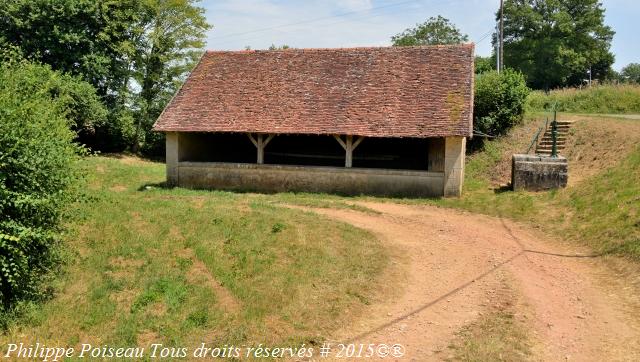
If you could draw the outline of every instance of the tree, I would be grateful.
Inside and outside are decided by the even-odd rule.
[[[599,0],[513,0],[505,2],[504,13],[504,65],[524,72],[529,84],[534,88],[546,90],[557,87],[578,85],[589,78],[589,70],[593,79],[604,79],[612,75],[611,66],[615,61],[610,49],[614,31],[604,24],[604,8]]]
[[[453,44],[460,44],[468,41],[468,36],[461,33],[461,31],[447,19],[441,16],[429,18],[424,24],[417,24],[415,28],[408,29],[403,32],[392,37],[392,42],[394,46],[407,46],[430,45]]]
[[[270,50],[285,50],[290,49],[290,46],[284,44],[281,46],[277,46],[274,44],[273,44],[267,49]]]
[[[97,91],[102,103],[110,110],[105,122],[95,123],[91,133],[81,133],[81,141],[94,149],[106,151],[120,151],[129,145],[133,128],[131,114],[126,105],[130,96],[127,87],[131,71],[131,65],[135,51],[134,42],[137,29],[133,25],[138,21],[140,14],[140,2],[136,0],[11,0],[0,2],[0,47],[17,48],[25,59],[50,65],[52,69],[76,76],[90,83]]]
[[[128,75],[128,66],[134,51],[130,24],[134,23],[138,15],[138,0],[58,0],[11,0],[0,2],[0,35],[5,43],[19,47],[25,58],[50,65],[52,69],[79,76],[93,85],[101,96],[112,101],[123,86]]]
[[[495,57],[490,56],[488,57],[476,56],[475,59],[475,74],[481,74],[495,69],[496,65],[496,62]]]
[[[191,70],[201,55],[206,31],[210,28],[204,15],[204,9],[196,6],[197,0],[148,0],[143,3],[142,17],[136,27],[141,30],[136,41],[136,53],[133,65],[133,78],[140,87],[140,91],[135,100],[138,111],[136,115],[137,121],[134,151],[142,143],[146,151],[157,154],[163,147],[161,135],[149,132],[152,125],[185,78],[186,74]]]
[[[631,63],[622,69],[620,73],[620,77],[623,82],[626,82],[640,84],[640,63]]]
[[[60,226],[63,211],[76,196],[76,188],[79,177],[78,155],[83,150],[72,142],[75,136],[69,126],[74,122],[70,117],[78,113],[73,110],[91,108],[70,102],[64,94],[50,91],[56,89],[65,89],[64,83],[71,81],[71,88],[85,89],[77,85],[78,81],[44,66],[21,61],[16,63],[5,63],[0,66],[0,323],[5,324],[5,315],[19,300],[34,300],[47,296],[47,286],[42,283],[56,265]]]

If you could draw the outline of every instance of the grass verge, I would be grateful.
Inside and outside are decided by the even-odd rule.
[[[197,347],[200,342],[221,346],[225,344],[248,345],[263,343],[276,346],[298,346],[302,343],[313,344],[322,340],[333,330],[356,316],[375,294],[374,286],[388,259],[385,249],[371,234],[351,226],[279,206],[262,197],[246,194],[163,188],[165,165],[122,156],[116,157],[92,157],[85,160],[91,198],[75,206],[76,222],[69,225],[67,244],[73,255],[59,284],[56,298],[40,306],[25,309],[22,319],[12,325],[0,339],[2,343],[15,341],[76,346],[80,343],[149,347],[149,343],[162,343],[167,346]]]
[[[567,89],[555,90],[548,93],[541,91],[535,91],[530,94],[527,100],[527,107],[530,111],[541,112],[550,109],[556,105],[559,112],[582,113],[619,114],[640,113],[640,86],[634,85],[602,85],[588,88],[578,89],[573,88]]]

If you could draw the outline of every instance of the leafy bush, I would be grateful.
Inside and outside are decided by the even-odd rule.
[[[474,129],[483,133],[491,135],[500,135],[504,134],[513,126],[523,119],[526,99],[530,91],[526,84],[524,76],[519,72],[507,69],[500,73],[493,71],[489,71],[479,75],[476,78],[474,106]]]
[[[527,100],[527,109],[535,112],[539,112],[549,110],[555,105],[557,110],[561,112],[586,113],[613,114],[617,114],[640,113],[640,86],[634,85],[602,85],[581,89],[571,88],[567,89],[555,90],[548,93],[537,91],[531,93]]]
[[[74,98],[75,92],[65,93],[67,78],[45,66],[20,62],[12,65],[6,64],[0,65],[0,312],[6,312],[19,300],[40,298],[45,295],[46,290],[41,282],[55,265],[60,221],[64,207],[74,198],[79,172],[76,162],[82,149],[72,142],[76,135],[70,128],[84,110],[89,109],[92,105],[82,104],[84,97]],[[90,92],[82,83],[74,81],[70,87],[81,92]]]
[[[92,85],[76,77],[51,70],[48,66],[35,66],[30,68],[32,76],[23,86],[25,91],[48,93],[53,98],[57,100],[62,108],[66,110],[66,117],[71,121],[70,128],[77,133],[77,138],[80,143],[85,144],[94,149],[103,150],[105,144],[115,143],[119,152],[127,147],[119,145],[118,141],[124,138],[120,133],[124,127],[117,122],[113,122],[95,89]],[[27,64],[19,48],[0,45],[0,61],[7,67]]]

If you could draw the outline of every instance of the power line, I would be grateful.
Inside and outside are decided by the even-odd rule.
[[[287,27],[298,25],[306,24],[319,21],[340,17],[366,12],[376,11],[382,9],[394,7],[416,2],[421,0],[411,0],[398,3],[383,6],[375,7],[365,10],[354,11],[346,12],[330,16],[323,17],[311,19],[285,24],[275,26],[256,29],[244,32],[228,34],[215,37],[211,38],[211,40],[223,39],[226,38],[240,36],[244,35]]]
[[[251,30],[246,32],[236,33],[223,35],[209,39],[217,44],[224,44],[235,40],[229,38],[245,35],[258,33],[271,30],[298,25],[302,25],[329,19],[343,17],[350,15],[387,9],[389,8],[396,7],[420,1],[421,0],[411,0],[384,6],[375,7],[367,10],[353,11],[329,16],[291,23]],[[353,19],[355,20],[361,20],[369,18],[382,16],[384,13],[379,12],[376,14],[370,14]],[[433,6],[457,2],[461,0],[446,0],[430,4]],[[323,25],[325,26],[342,23],[349,20],[344,20]],[[243,39],[246,41],[258,38],[256,36]],[[288,33],[296,30],[288,30],[286,31],[282,31],[279,33]],[[223,41],[215,41],[220,38]]]
[[[482,34],[475,42],[477,44],[483,41],[489,37],[489,36],[493,35],[494,31],[495,30],[491,29],[490,30]]]

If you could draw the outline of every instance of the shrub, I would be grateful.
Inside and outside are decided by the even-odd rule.
[[[500,73],[493,71],[486,72],[476,77],[474,115],[474,129],[486,134],[493,135],[503,135],[513,126],[523,119],[526,99],[530,91],[526,84],[524,76],[519,72],[508,69]]]
[[[640,113],[640,86],[634,85],[601,85],[582,89],[576,89],[572,88],[568,89],[555,90],[548,93],[537,91],[531,93],[527,100],[527,109],[536,112],[547,111],[555,106],[558,111],[562,112],[585,113],[615,114],[636,113]]]
[[[0,312],[5,313],[19,300],[35,300],[44,296],[46,291],[41,282],[55,266],[60,220],[65,206],[72,200],[75,193],[79,172],[76,161],[82,149],[73,142],[75,134],[71,129],[75,110],[81,109],[85,106],[71,102],[70,98],[60,96],[52,93],[52,85],[64,78],[61,74],[52,71],[46,66],[21,62],[14,64],[0,64]]]

